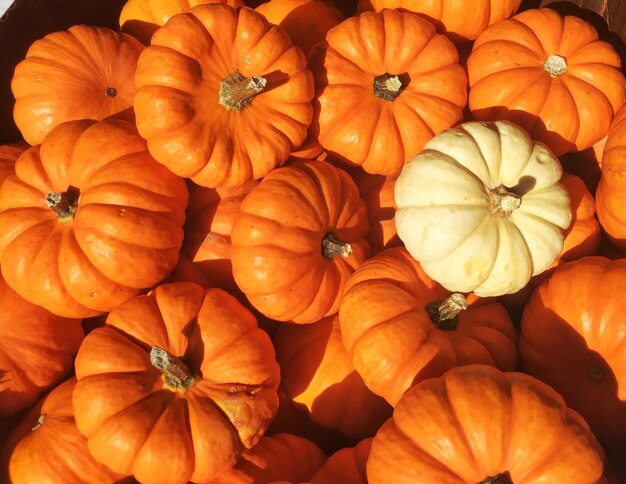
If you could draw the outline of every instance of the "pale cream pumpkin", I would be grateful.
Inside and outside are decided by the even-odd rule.
[[[569,226],[572,217],[567,191],[558,183],[563,171],[558,160],[545,145],[533,141],[523,129],[508,121],[491,122],[467,122],[441,133],[428,142],[421,153],[412,158],[402,171],[395,184],[394,196],[397,209],[395,217],[397,232],[407,249],[430,277],[451,291],[466,292],[474,291],[478,296],[496,296],[515,292],[525,286],[531,277],[548,269],[563,247],[563,231]]]

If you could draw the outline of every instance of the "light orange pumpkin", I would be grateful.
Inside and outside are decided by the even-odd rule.
[[[367,484],[366,467],[367,460],[369,456],[372,440],[372,438],[362,439],[355,447],[344,448],[336,452],[328,458],[322,467],[315,473],[311,479],[311,484]]]

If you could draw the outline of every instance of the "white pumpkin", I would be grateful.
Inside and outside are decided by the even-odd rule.
[[[513,293],[524,287],[532,276],[541,273],[551,265],[563,248],[563,231],[569,227],[572,218],[568,193],[558,182],[563,174],[560,163],[545,145],[533,141],[522,128],[508,121],[468,122],[443,132],[431,139],[420,153],[405,165],[395,184],[394,193],[396,208],[395,221],[398,235],[411,255],[418,261],[429,276],[449,290],[457,292],[473,292],[480,296],[494,296]]]

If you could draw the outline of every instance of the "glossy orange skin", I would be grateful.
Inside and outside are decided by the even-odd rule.
[[[10,175],[14,174],[15,170],[15,162],[20,155],[27,149],[28,145],[16,144],[8,144],[6,145],[0,145],[0,184]]]
[[[53,130],[40,145],[28,149],[16,162],[16,174],[7,178],[0,188],[0,260],[2,273],[8,285],[24,298],[61,316],[78,318],[94,316],[111,309],[167,276],[176,264],[183,237],[183,226],[188,195],[185,183],[153,159],[147,151],[145,143],[131,123],[119,120],[92,121],[85,120],[64,123]],[[46,195],[53,192],[65,192],[69,186],[79,188],[80,196],[74,218],[62,220],[45,204]]]
[[[63,378],[71,370],[74,358],[83,338],[83,332],[80,320],[58,317],[40,307],[26,301],[11,289],[0,276],[0,306],[3,310],[0,315],[0,417],[12,416],[34,404],[42,394]]]
[[[331,455],[320,469],[315,473],[311,479],[311,484],[367,484],[366,469],[366,463],[369,456],[372,441],[372,437],[360,441],[356,446],[342,449]]]
[[[478,483],[507,471],[515,484],[542,482],[562,482],[597,483],[603,474],[603,451],[581,416],[567,407],[561,396],[546,384],[522,373],[504,373],[487,365],[471,365],[454,368],[441,377],[424,381],[412,388],[396,406],[393,417],[385,423],[373,440],[367,466],[367,474],[370,484],[395,483]]]
[[[79,25],[71,27],[68,31],[54,32],[32,43],[24,58],[16,67],[11,83],[11,89],[16,101],[14,109],[14,120],[24,139],[31,145],[41,144],[44,138],[53,128],[66,121],[85,119],[101,120],[113,114],[132,107],[135,90],[134,78],[138,57],[144,46],[131,36],[100,27]],[[108,87],[116,90],[114,97],[106,94]]]
[[[272,319],[300,323],[312,323],[337,312],[349,276],[369,254],[369,248],[365,239],[368,229],[366,208],[358,193],[358,189],[348,174],[324,161],[298,161],[272,171],[246,196],[235,219],[231,236],[233,247],[232,264],[235,281],[255,308]],[[329,232],[335,233],[340,240],[351,245],[352,252],[348,257],[338,256],[327,260],[322,251],[322,241]]]
[[[1,462],[8,465],[8,476],[13,484],[25,484],[49,482],[71,482],[85,484],[99,484],[132,482],[132,479],[116,473],[94,460],[87,449],[87,440],[76,428],[72,405],[72,392],[76,383],[76,378],[71,378],[55,388],[27,413],[9,436],[3,449]],[[39,416],[45,416],[45,420],[37,428]]]
[[[605,145],[602,161],[602,172],[596,195],[596,201],[598,216],[600,223],[612,242],[622,250],[626,250],[626,212],[623,208],[624,193],[626,189],[626,172],[624,162],[626,151],[626,108],[622,108],[615,117]]]
[[[270,0],[269,2],[263,3],[257,7],[256,11],[264,15],[268,21],[281,27],[290,35],[294,44],[301,48],[304,53],[308,53],[313,45],[326,39],[327,32],[345,19],[343,13],[329,2],[322,0]]]
[[[145,44],[149,46],[152,35],[159,27],[164,25],[171,17],[177,14],[189,11],[194,6],[203,4],[222,3],[238,8],[244,5],[243,0],[179,0],[175,1],[167,0],[128,0],[124,5],[120,14],[119,23],[121,30],[135,37]]]
[[[367,12],[357,17],[350,18],[328,32],[326,45],[321,45],[311,51],[310,60],[316,83],[315,114],[311,129],[312,133],[329,153],[343,159],[352,164],[360,165],[370,174],[397,175],[406,161],[420,151],[425,143],[436,134],[462,120],[462,112],[467,100],[467,85],[464,70],[458,63],[458,52],[452,43],[441,34],[437,34],[433,25],[415,14],[393,10],[386,10],[381,13]],[[386,74],[411,77],[403,91],[392,101],[376,97],[373,88],[375,77]]]
[[[425,379],[439,376],[452,367],[477,363],[493,365],[505,371],[514,370],[516,362],[516,333],[506,309],[492,299],[481,299],[472,295],[467,297],[469,308],[460,312],[456,330],[444,330],[437,327],[427,314],[426,304],[447,298],[451,293],[428,277],[404,248],[390,248],[366,261],[353,275],[348,282],[339,313],[342,338],[356,368],[369,388],[395,406],[401,397],[411,386]]]
[[[257,443],[277,411],[279,370],[269,338],[258,326],[255,318],[234,297],[219,289],[204,289],[194,283],[173,283],[159,286],[148,295],[138,296],[110,312],[105,327],[96,329],[86,337],[79,351],[75,365],[78,382],[72,396],[77,427],[87,437],[89,449],[94,458],[119,473],[132,474],[141,482],[161,482],[164,475],[170,483],[204,482],[233,466],[245,448],[250,448]],[[158,346],[181,358],[200,375],[195,383],[187,389],[175,389],[167,384],[161,372],[150,364],[149,352],[153,346]]]
[[[205,187],[234,186],[265,176],[269,171],[285,162],[290,152],[304,142],[312,116],[313,78],[304,55],[283,30],[270,24],[262,15],[244,6],[238,10],[223,4],[198,6],[173,18],[153,35],[150,46],[145,49],[139,59],[136,78],[135,110],[138,130],[147,141],[151,154],[175,173]],[[256,75],[266,76],[267,87],[240,111],[230,111],[218,103],[220,83],[236,71],[247,78]]]
[[[594,256],[584,258],[557,268],[552,277],[536,290],[524,310],[519,345],[520,362],[522,370],[546,382],[562,394],[567,403],[585,418],[599,440],[608,450],[612,447],[622,447],[621,456],[626,449],[626,336],[626,323],[623,317],[626,305],[622,296],[626,281],[626,259],[611,261],[603,257]]]
[[[596,30],[582,19],[572,16],[563,17],[553,10],[545,8],[525,11],[510,19],[500,21],[487,28],[476,40],[467,62],[470,89],[469,107],[474,117],[480,120],[505,119],[515,122],[528,131],[532,138],[547,144],[558,157],[566,152],[584,150],[602,139],[607,133],[613,116],[625,101],[626,80],[622,74],[619,56],[610,44],[599,40]],[[561,75],[553,76],[543,68],[548,56],[559,55],[567,59],[567,70]]]
[[[443,33],[456,43],[468,42],[474,40],[488,26],[495,22],[513,15],[520,5],[522,0],[480,0],[472,2],[462,2],[451,0],[438,0],[426,2],[422,0],[360,0],[357,7],[358,11],[374,10],[379,11],[388,8],[400,8],[417,13],[433,23],[439,31]]]
[[[391,408],[385,400],[370,391],[354,368],[351,358],[343,344],[339,327],[338,316],[334,315],[309,325],[281,325],[274,336],[273,341],[281,371],[281,384],[287,395],[297,405],[303,405],[307,410],[313,422],[323,427],[339,429],[344,435],[353,438],[371,437],[391,414]]]
[[[319,447],[307,439],[286,433],[280,433],[272,436],[265,436],[251,449],[244,452],[235,466],[210,480],[205,484],[244,484],[267,483],[278,481],[285,481],[295,483],[308,482],[310,477],[323,465],[327,457]]]

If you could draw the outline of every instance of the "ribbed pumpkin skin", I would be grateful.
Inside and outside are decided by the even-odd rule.
[[[335,314],[310,325],[281,325],[274,336],[273,341],[277,355],[277,360],[281,368],[281,384],[287,395],[292,401],[305,407],[312,421],[325,428],[338,429],[345,435],[352,438],[361,438],[374,435],[380,426],[391,414],[391,408],[385,400],[371,392],[355,369],[350,356],[343,344],[340,331],[338,318]]]
[[[404,393],[417,382],[440,375],[455,366],[476,363],[490,364],[506,371],[514,370],[516,361],[516,333],[506,309],[491,299],[480,299],[474,296],[468,296],[469,307],[458,314],[458,326],[452,330],[441,329],[432,322],[425,307],[428,303],[446,299],[451,293],[429,278],[404,248],[390,248],[366,261],[349,279],[339,312],[342,338],[356,369],[373,392],[385,398],[391,405],[395,405]]]
[[[261,177],[287,160],[289,153],[304,142],[313,112],[311,102],[314,93],[313,76],[307,68],[306,57],[283,30],[270,24],[262,15],[246,7],[237,10],[223,3],[198,6],[171,19],[153,35],[150,46],[145,49],[139,59],[136,77],[137,93],[134,101],[138,131],[148,142],[150,154],[179,176],[190,178],[199,185],[214,188],[221,186],[236,186]],[[262,76],[267,82],[266,87],[239,110],[221,104],[220,84],[236,75],[250,79],[254,76]]]
[[[80,320],[58,317],[40,307],[26,301],[13,291],[0,276],[0,317],[0,417],[12,416],[34,404],[45,391],[58,382],[71,370],[73,361],[83,338],[83,332]]]
[[[484,364],[454,368],[441,377],[425,380],[408,391],[395,408],[393,417],[383,425],[373,440],[367,466],[367,477],[370,484],[445,483],[449,484],[503,482],[522,484],[541,482],[597,483],[603,474],[603,451],[585,421],[574,411],[568,408],[560,395],[546,384],[523,373],[503,373]],[[486,480],[506,472],[510,472],[510,480]]]
[[[272,436],[265,436],[251,449],[244,452],[235,466],[212,479],[204,484],[257,484],[279,481],[294,483],[308,482],[310,478],[324,463],[327,457],[319,447],[307,439],[286,433],[280,433]]]
[[[322,467],[315,473],[311,479],[311,484],[367,484],[366,469],[366,464],[371,448],[372,438],[368,438],[359,442],[356,446],[339,450],[329,457]]]
[[[626,106],[619,111],[614,120],[605,145],[602,160],[602,173],[596,194],[596,206],[600,223],[615,245],[626,251],[626,212],[623,207],[624,193],[626,189],[626,171],[624,165],[624,161],[626,154]]]
[[[417,13],[435,24],[439,31],[443,33],[456,43],[467,42],[473,40],[488,26],[495,22],[513,15],[520,5],[521,0],[477,0],[469,2],[450,0],[436,0],[426,2],[422,0],[360,0],[360,10],[372,8],[379,12],[384,9],[400,8]]]
[[[144,46],[131,36],[100,27],[77,25],[66,31],[54,32],[35,42],[30,46],[25,58],[16,67],[11,83],[11,89],[16,101],[14,109],[14,120],[24,139],[31,145],[41,144],[44,138],[53,128],[66,121],[85,119],[101,120],[113,114],[124,110],[132,106],[135,92],[134,76],[138,58]]]
[[[549,384],[562,394],[568,405],[579,412],[588,422],[600,442],[608,448],[614,446],[626,449],[626,323],[624,319],[626,308],[623,293],[626,282],[626,259],[611,261],[603,257],[587,257],[557,268],[552,277],[536,290],[524,310],[519,345],[521,369]]]
[[[458,62],[458,52],[452,43],[441,34],[437,34],[433,25],[413,13],[385,9],[382,13],[367,12],[357,17],[350,18],[328,32],[327,43],[311,50],[309,61],[316,83],[315,115],[310,131],[319,138],[320,144],[331,154],[363,167],[370,174],[397,175],[406,161],[420,151],[425,143],[437,133],[461,121],[463,108],[467,99],[467,83],[464,71]],[[395,99],[389,100],[378,96],[374,88],[376,78],[386,74],[398,76],[403,86]]]
[[[233,7],[238,8],[244,5],[243,0],[178,0],[174,1],[168,0],[128,0],[120,12],[119,23],[121,30],[135,37],[145,44],[149,46],[152,35],[159,27],[164,25],[171,17],[177,14],[189,11],[192,7],[203,4],[223,3]]]
[[[0,186],[4,180],[4,179],[15,172],[15,163],[18,157],[26,150],[28,146],[24,144],[8,144],[6,145],[0,145]]]
[[[132,478],[124,479],[123,475],[117,474],[95,461],[88,451],[86,438],[78,431],[74,420],[72,404],[72,393],[77,379],[71,378],[54,389],[26,414],[9,436],[3,449],[1,462],[8,465],[8,475],[12,484],[53,483],[69,482],[81,484],[99,484],[132,482]]]
[[[183,238],[183,226],[188,195],[185,183],[153,159],[147,151],[145,143],[131,123],[118,120],[92,121],[84,120],[65,123],[53,130],[40,145],[28,149],[16,162],[16,174],[8,177],[0,188],[0,260],[2,273],[8,285],[26,299],[64,317],[89,317],[108,311],[139,292],[163,279],[175,266]],[[66,192],[72,186],[80,191],[73,217],[61,219],[47,205],[46,198],[49,194]]]
[[[312,323],[337,312],[347,279],[369,254],[369,248],[365,239],[368,229],[366,208],[353,181],[348,174],[324,161],[299,161],[272,171],[244,198],[230,234],[233,246],[232,264],[235,281],[255,308],[272,319],[300,323]],[[338,255],[330,259],[325,257],[322,248],[323,240],[333,232],[341,242],[350,244],[352,253],[346,256]]]
[[[506,119],[515,122],[527,130],[532,138],[547,144],[557,156],[567,152],[586,149],[603,138],[607,133],[613,116],[625,101],[625,78],[621,71],[620,57],[610,44],[599,40],[596,30],[582,19],[572,16],[562,17],[552,9],[531,9],[523,12],[510,19],[500,21],[488,28],[477,38],[467,63],[470,88],[469,107],[476,120]],[[562,74],[551,74],[544,66],[549,57],[555,55],[565,57],[567,66]]]
[[[254,316],[232,296],[219,289],[204,289],[194,283],[173,283],[159,286],[148,295],[138,296],[110,312],[105,328],[96,328],[84,340],[75,362],[78,382],[72,396],[77,427],[87,437],[89,449],[94,458],[119,473],[132,474],[141,482],[150,483],[164,482],[165,475],[168,483],[203,482],[232,467],[244,450],[256,444],[277,412],[279,371],[269,337],[258,326]],[[150,353],[155,345],[184,361],[196,377],[196,381],[184,387],[174,387],[151,362]]]

